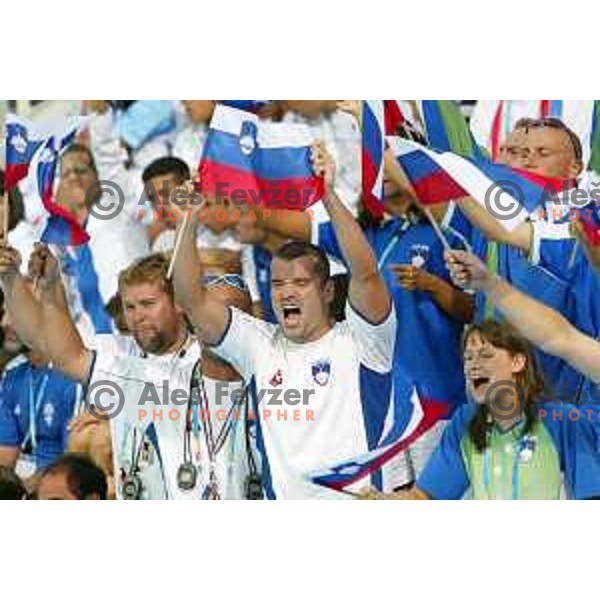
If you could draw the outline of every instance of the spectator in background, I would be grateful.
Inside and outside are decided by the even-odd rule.
[[[15,468],[20,477],[26,480],[63,453],[66,447],[67,426],[77,407],[79,392],[77,384],[58,371],[49,367],[46,358],[24,342],[16,331],[11,318],[11,313],[14,309],[15,299],[11,292],[13,288],[6,285],[8,279],[22,276],[14,274],[18,267],[18,255],[15,250],[3,247],[0,251],[0,275],[5,292],[7,309],[3,315],[4,351],[18,356],[8,367],[2,378],[0,390],[0,465]],[[22,279],[21,284],[30,288],[29,283]]]
[[[183,100],[181,102],[185,109],[189,124],[178,132],[174,140],[172,151],[173,155],[180,158],[185,161],[194,177],[195,177],[208,131],[208,127],[214,111],[216,103],[214,100]]]
[[[124,210],[118,211],[111,218],[102,218],[102,210],[94,211],[92,205],[106,206],[117,201],[117,193],[113,187],[105,196],[98,182],[98,172],[93,154],[87,147],[75,143],[66,149],[60,159],[60,179],[55,200],[73,213],[90,235],[90,243],[75,247],[65,247],[60,254],[61,269],[65,278],[70,310],[80,332],[87,341],[91,341],[94,335],[113,331],[113,323],[105,307],[116,293],[118,273],[135,259],[148,253],[149,247],[144,227]]]
[[[106,500],[108,488],[104,472],[92,461],[86,456],[75,454],[65,454],[45,469],[41,476],[37,491],[37,499],[42,500]]]
[[[22,482],[12,469],[0,465],[0,500],[21,500],[26,499],[27,492]]]
[[[147,232],[153,251],[168,251],[173,248],[175,237],[175,231],[179,222],[179,212],[176,207],[171,204],[170,198],[173,190],[184,182],[190,179],[190,170],[185,162],[176,157],[165,156],[155,160],[146,167],[142,174],[145,197],[150,201],[150,206],[146,206],[144,210],[149,210],[152,216],[151,221],[148,225]]]
[[[337,172],[336,185],[336,194],[355,216],[358,212],[358,204],[362,188],[361,155],[361,133],[357,121],[350,115],[338,108],[338,100],[286,100],[281,102],[284,113],[281,121],[292,123],[303,123],[309,126],[316,139],[324,141],[327,150],[334,160]],[[315,216],[317,221],[327,218],[324,209]]]
[[[110,423],[107,419],[99,419],[86,410],[82,412],[70,422],[69,429],[67,452],[85,455],[101,468],[107,478],[107,499],[116,499],[116,491]]]

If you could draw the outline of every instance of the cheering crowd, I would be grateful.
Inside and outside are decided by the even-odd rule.
[[[322,199],[305,211],[235,203],[230,196],[199,194],[199,168],[218,101],[83,101],[81,110],[90,116],[86,128],[60,155],[53,201],[74,216],[90,240],[77,246],[40,243],[47,219],[31,175],[6,192],[0,179],[6,235],[0,247],[0,279],[3,294],[0,408],[0,499],[120,499],[588,499],[600,497],[600,344],[600,251],[568,207],[574,189],[594,200],[596,174],[589,170],[589,134],[585,140],[560,118],[530,114],[511,122],[492,160],[547,180],[572,182],[558,206],[550,203],[511,230],[472,196],[424,206],[418,189],[389,146],[383,158],[382,214],[369,210],[364,197],[362,135],[365,123],[361,101],[262,101],[247,107],[264,123],[299,125],[311,133],[309,166],[322,187]],[[419,102],[401,101],[407,116],[393,135],[433,147]],[[452,100],[442,108],[457,118],[463,135],[470,127]],[[107,214],[117,198],[121,202],[117,214]]]

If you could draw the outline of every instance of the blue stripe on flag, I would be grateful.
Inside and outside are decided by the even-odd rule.
[[[211,130],[204,149],[203,159],[211,161],[246,172],[254,172],[258,178],[275,181],[299,178],[304,179],[314,177],[310,159],[310,147],[255,148],[252,154],[246,155],[241,150],[239,137],[223,131]]]

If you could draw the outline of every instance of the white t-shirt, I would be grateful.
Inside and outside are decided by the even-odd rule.
[[[130,473],[132,464],[137,464],[143,485],[142,499],[167,499],[175,496],[177,469],[181,461],[182,446],[174,453],[168,436],[160,435],[163,429],[170,431],[170,419],[177,416],[169,411],[179,411],[178,419],[182,424],[187,406],[186,401],[175,403],[172,395],[176,389],[189,394],[193,370],[200,357],[200,346],[190,338],[185,350],[169,355],[146,355],[132,337],[116,335],[100,335],[95,338],[95,356],[88,385],[88,402],[106,408],[119,401],[115,386],[122,390],[123,408],[119,411],[109,411],[113,416],[110,421],[112,438],[114,471],[117,482],[117,497],[122,498],[123,474]]]
[[[245,499],[245,479],[249,473],[249,460],[246,442],[246,414],[243,404],[243,381],[233,382],[217,381],[205,376],[203,378],[210,420],[210,428],[207,415],[203,416],[199,408],[193,408],[190,424],[191,429],[189,436],[192,462],[197,469],[198,475],[196,486],[188,491],[179,489],[176,476],[177,470],[184,459],[183,449],[186,432],[186,417],[182,409],[181,418],[177,420],[165,420],[159,424],[159,440],[168,465],[167,480],[170,490],[170,498],[181,500],[201,500],[210,480],[211,463],[207,443],[214,447],[214,471],[216,478],[220,499]],[[256,451],[251,448],[255,462],[257,460]]]
[[[199,418],[191,418],[192,430],[190,437],[191,460],[198,470],[197,484],[193,490],[185,491],[178,487],[177,472],[184,459],[184,444],[188,404],[185,398],[173,402],[173,390],[190,391],[192,372],[200,357],[199,345],[195,342],[187,346],[185,354],[146,357],[131,337],[106,335],[96,337],[96,355],[89,386],[98,386],[91,394],[92,403],[103,381],[111,381],[120,386],[125,393],[126,403],[123,409],[111,422],[114,467],[117,480],[117,496],[123,498],[122,473],[128,473],[137,460],[144,489],[142,499],[155,499],[200,500],[209,482],[210,468],[205,430],[207,421],[198,408],[191,409]],[[246,414],[242,402],[243,382],[222,382],[203,377],[212,428],[211,443],[219,442],[214,463],[219,493],[222,499],[244,499],[245,480],[249,472],[249,459],[246,441]],[[147,392],[143,397],[145,384],[153,384],[154,392]],[[168,401],[163,400],[167,386],[171,395]],[[250,451],[256,462],[256,452],[252,443]],[[108,398],[99,398],[105,405]],[[247,437],[253,439],[250,430]]]
[[[391,375],[396,326],[396,319],[393,309],[385,321],[377,325],[370,324],[348,305],[346,321],[337,324],[319,340],[310,343],[296,344],[285,338],[278,326],[260,321],[232,307],[229,327],[220,343],[213,350],[233,365],[248,383],[255,402],[254,407],[258,423],[258,445],[263,457],[263,479],[268,497],[286,499],[345,498],[340,494],[312,484],[307,477],[308,473],[367,452],[379,442],[391,397]],[[365,482],[357,482],[356,488],[360,488]]]

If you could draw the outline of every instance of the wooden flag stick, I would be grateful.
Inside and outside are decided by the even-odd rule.
[[[2,197],[2,207],[3,219],[2,244],[8,244],[8,233],[10,212],[9,209],[9,197],[7,192]]]
[[[430,222],[436,234],[443,246],[446,251],[450,251],[452,249],[444,234],[441,229],[437,221],[433,216],[430,209],[426,206],[421,205],[422,210]]]
[[[174,248],[168,269],[167,275],[167,279],[170,280],[173,274],[174,265],[178,255],[182,240],[185,230],[189,224],[190,220],[190,210],[186,210],[184,214],[183,218],[177,230],[176,238]]]

